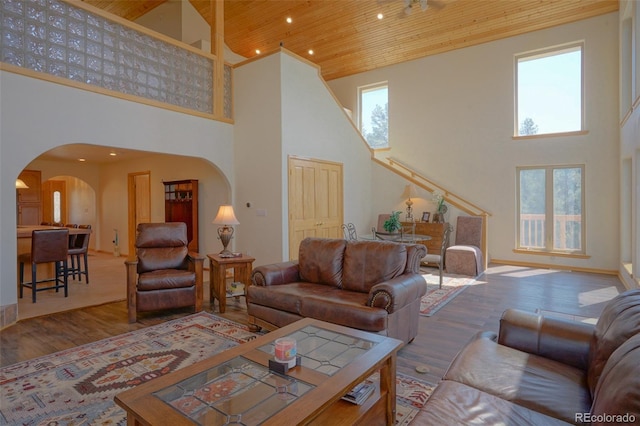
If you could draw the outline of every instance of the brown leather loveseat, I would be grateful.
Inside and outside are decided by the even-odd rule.
[[[404,244],[381,241],[349,241],[338,239],[306,238],[300,243],[298,260],[256,267],[252,273],[252,285],[247,288],[246,295],[249,324],[255,327],[263,327],[270,330],[281,327],[305,317],[309,317],[366,331],[382,334],[409,342],[417,335],[420,301],[426,290],[426,281],[419,272],[419,262],[426,253],[424,245]]]
[[[617,296],[606,305],[596,325],[558,319],[512,309],[505,311],[502,317],[499,333],[480,333],[457,355],[420,414],[423,424],[503,424],[526,425],[581,424],[638,424],[640,420],[640,290],[631,290]]]

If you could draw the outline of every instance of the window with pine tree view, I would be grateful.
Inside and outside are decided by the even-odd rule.
[[[585,223],[583,214],[584,174],[584,165],[571,166],[523,167],[517,168],[518,208],[519,217],[518,226],[518,248],[522,249],[553,252],[584,253],[584,237]]]
[[[573,132],[583,130],[582,67],[583,46],[581,42],[569,45],[516,56],[516,79],[517,83],[516,98],[516,125],[515,134],[519,136]]]
[[[359,124],[361,133],[371,148],[384,148],[388,147],[388,88],[387,83],[379,83],[371,85],[358,88],[359,94]]]

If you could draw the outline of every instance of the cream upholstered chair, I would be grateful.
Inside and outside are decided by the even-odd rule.
[[[446,249],[446,273],[473,276],[477,276],[484,271],[484,263],[483,254],[481,250],[482,240],[483,218],[476,216],[458,216],[457,221],[455,243],[454,245]]]

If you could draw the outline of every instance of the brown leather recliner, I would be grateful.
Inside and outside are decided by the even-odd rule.
[[[478,334],[458,354],[416,419],[424,424],[510,424],[527,425],[578,424],[636,424],[640,419],[640,288],[619,294],[606,305],[596,325],[550,317],[512,309],[505,311],[501,320],[499,334],[487,332]]]
[[[136,241],[136,256],[125,261],[127,273],[128,314],[130,324],[136,321],[138,312],[150,311],[193,306],[196,312],[202,311],[203,289],[203,265],[204,257],[197,253],[188,251],[187,229],[185,223],[179,222],[172,223],[142,223],[138,225]]]
[[[404,244],[382,241],[349,241],[338,239],[306,238],[300,243],[298,260],[261,266],[254,269],[252,275],[252,285],[245,289],[249,324],[257,328],[263,327],[271,330],[307,317],[385,335],[409,342],[417,335],[420,303],[421,298],[426,292],[426,281],[419,272],[419,263],[426,253],[426,246],[418,244]]]

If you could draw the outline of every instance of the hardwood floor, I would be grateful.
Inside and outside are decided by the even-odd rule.
[[[441,378],[450,362],[463,345],[477,332],[487,330],[497,331],[501,314],[505,309],[512,307],[532,311],[542,309],[587,317],[597,318],[606,302],[625,289],[619,279],[613,276],[496,265],[491,267],[479,281],[465,290],[433,316],[420,318],[420,333],[412,343],[401,349],[397,365],[399,372],[414,376],[434,384]],[[134,324],[127,324],[126,302],[116,302],[94,307],[84,308],[25,320],[0,331],[0,366],[4,366],[145,327],[189,314],[192,310],[184,309],[160,313],[150,313],[139,315],[139,321]],[[228,299],[226,313],[218,315],[240,323],[246,323],[246,311],[244,298]],[[422,375],[414,370],[416,366],[427,366],[428,372]],[[207,299],[204,309],[212,313],[212,307]]]

